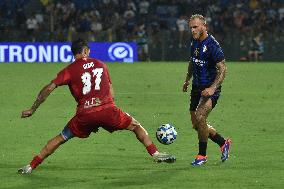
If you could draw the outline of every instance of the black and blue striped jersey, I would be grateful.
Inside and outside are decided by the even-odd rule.
[[[193,65],[193,80],[192,85],[199,87],[207,87],[211,85],[214,81],[216,77],[217,73],[216,63],[220,62],[225,59],[224,54],[219,44],[213,36],[209,34],[207,38],[202,41],[195,40],[193,39],[191,43],[191,55],[190,60]]]

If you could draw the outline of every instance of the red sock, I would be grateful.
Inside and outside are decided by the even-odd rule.
[[[153,156],[154,153],[158,151],[156,146],[154,146],[156,145],[152,143],[152,144],[146,147],[147,150],[150,155]]]
[[[38,165],[42,163],[43,159],[42,160],[39,156],[35,156],[31,162],[30,165],[32,168],[33,169],[35,169]]]

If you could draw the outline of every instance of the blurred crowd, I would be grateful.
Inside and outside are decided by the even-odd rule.
[[[197,13],[202,14],[206,17],[209,27],[209,31],[212,32],[219,41],[226,44],[238,43],[240,50],[244,51],[244,57],[250,49],[251,40],[259,35],[263,38],[277,42],[284,42],[283,36],[284,20],[284,0],[209,0],[113,0],[2,0],[0,2],[0,28],[1,32],[0,41],[71,41],[79,36],[92,41],[136,41],[141,47],[141,55],[144,59],[148,59],[148,44],[152,48],[158,48],[165,45],[169,48],[185,48],[190,38],[190,33],[188,29],[187,21],[190,15]]]

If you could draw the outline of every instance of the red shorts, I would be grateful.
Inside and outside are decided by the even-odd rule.
[[[74,136],[81,138],[87,138],[91,133],[92,132],[97,132],[99,128],[100,127],[101,127],[110,132],[113,132],[117,130],[122,130],[127,128],[130,124],[132,120],[132,117],[117,107],[115,106],[111,106],[104,109],[97,111],[96,109],[92,109],[78,113],[68,122],[68,126]]]

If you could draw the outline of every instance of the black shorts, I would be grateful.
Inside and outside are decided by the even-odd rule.
[[[201,92],[207,87],[200,87],[192,86],[190,102],[190,111],[196,111],[196,109],[199,103],[201,96]],[[212,96],[208,97],[209,98],[212,100],[212,110],[216,105],[218,100],[221,92],[221,86],[217,88],[215,92]]]

